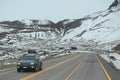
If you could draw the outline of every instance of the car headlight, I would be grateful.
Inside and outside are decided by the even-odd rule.
[[[21,62],[17,63],[19,65],[22,63],[19,63]]]
[[[34,65],[34,62],[31,62],[31,65]]]

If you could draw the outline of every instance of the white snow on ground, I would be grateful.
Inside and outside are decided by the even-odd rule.
[[[23,33],[17,33],[18,36],[23,37],[35,38],[36,36],[36,38],[47,39],[51,38],[52,39],[56,38],[56,34],[55,33],[50,31],[44,32],[45,31],[41,31],[39,32],[35,32]],[[28,31],[26,28],[24,31]]]
[[[82,24],[84,25],[80,25],[82,26],[76,28],[67,34],[63,37],[63,41],[65,39],[69,39],[70,38],[71,39],[75,37],[76,35],[80,34],[80,32],[85,30],[90,27],[88,26],[87,25],[91,22],[89,21],[86,22]]]
[[[41,55],[40,58],[42,60],[48,57],[48,55]]]
[[[34,19],[23,19],[21,20],[24,24],[25,23],[28,25],[32,24],[32,20]],[[49,24],[50,21],[46,19],[44,20],[38,20],[38,24],[44,24],[42,25],[46,24]]]
[[[108,55],[102,54],[99,55],[108,62],[110,63],[110,60],[116,68],[120,70],[120,54],[116,53],[110,53],[109,56],[114,56],[115,58],[115,60],[110,59],[109,60]]]
[[[84,51],[76,50],[74,51],[70,50],[70,52],[67,52],[57,53],[57,55],[53,57],[65,56],[66,55],[79,53],[95,53],[91,51]]]
[[[46,33],[44,32],[31,32],[29,33],[20,33],[16,34],[19,35],[21,37],[32,37],[35,38],[33,37],[41,38],[45,38],[46,37]]]
[[[10,70],[15,68],[6,68],[8,69],[4,69],[0,70],[0,72]]]
[[[58,54],[55,56],[54,57],[64,56],[67,55],[72,54],[70,53],[66,52],[68,53],[62,53]]]
[[[0,56],[0,60],[4,60],[13,59],[17,59],[22,55],[25,53],[21,52],[18,51],[14,53],[10,53],[10,52],[7,54],[2,55],[4,56]],[[6,63],[4,64],[8,64],[10,63]],[[14,63],[13,62],[13,64],[14,64]]]
[[[110,63],[110,58],[109,60],[108,55],[106,55],[100,54],[101,57],[109,63]]]
[[[113,56],[118,60],[120,60],[120,55],[117,53],[110,53],[109,56]]]
[[[6,66],[13,64],[17,64],[17,62],[11,62],[13,63],[7,62],[2,65],[8,65]]]
[[[118,60],[112,61],[114,60],[110,61],[113,63],[116,68],[120,70],[120,60]]]
[[[56,33],[51,31],[46,32],[42,31],[40,32],[36,32],[22,33],[13,34],[9,34],[4,38],[0,40],[0,44],[1,43],[4,45],[0,45],[1,47],[6,48],[12,48],[16,49],[20,48],[21,50],[21,48],[28,49],[28,48],[39,49],[40,46],[42,46],[41,44],[45,45],[49,44],[50,42],[47,41],[46,40],[53,39],[57,38],[56,37]],[[45,42],[46,44],[44,44],[42,43],[44,43],[44,42],[45,41],[47,42]],[[40,40],[45,39],[42,41]],[[26,31],[28,30],[23,30]]]
[[[79,51],[79,53],[94,53],[96,52],[92,51],[82,50],[84,51]]]
[[[9,32],[15,30],[11,28],[12,29],[4,28],[0,26],[0,33],[5,32]]]
[[[78,39],[94,40],[95,42],[99,42],[104,43],[113,41],[118,40],[120,39],[120,35],[117,34],[120,34],[120,20],[119,22],[120,16],[120,10],[117,10],[120,8],[116,8],[112,10],[115,11],[110,13],[109,10],[102,11],[100,12],[94,13],[85,17],[85,18],[89,18],[87,20],[83,21],[82,20],[82,25],[79,25],[81,26],[71,30],[69,30],[65,36],[64,36],[62,40],[70,39],[77,40],[75,39],[80,40]],[[84,33],[81,37],[77,37],[77,35],[80,35],[83,31]]]
[[[120,69],[120,55],[117,53],[111,53],[110,56],[114,56],[116,60],[114,62],[112,59],[112,63],[117,67],[115,68]]]
[[[62,24],[67,24],[74,21],[74,19],[72,19],[70,20],[63,21],[65,22]]]
[[[120,16],[120,9],[119,12],[117,8],[113,8],[110,14],[109,11],[109,10],[102,11],[100,12],[94,13],[85,17],[87,19],[82,21],[82,25],[74,29],[69,30],[66,34],[62,39],[62,41],[64,41],[65,39],[69,39],[82,40],[80,39],[84,40],[79,43],[75,44],[75,42],[71,42],[70,44],[65,42],[63,42],[57,44],[55,42],[51,42],[49,39],[55,39],[56,37],[56,33],[51,31],[43,32],[45,31],[37,32],[31,32],[30,30],[26,29],[22,30],[18,33],[14,35],[13,34],[9,35],[9,34],[4,38],[1,40],[0,41],[1,43],[5,43],[4,44],[0,46],[4,48],[18,49],[22,49],[26,50],[30,48],[31,49],[36,49],[45,48],[54,47],[50,44],[55,44],[54,46],[55,46],[60,47],[57,45],[67,44],[68,47],[72,46],[72,44],[77,45],[79,46],[81,43],[92,44],[92,42],[87,41],[89,40],[93,40],[97,42],[101,41],[99,42],[103,43],[110,42],[117,40],[120,40],[120,20],[119,22]],[[101,54],[100,56],[109,62],[111,61],[116,67],[116,68],[120,69],[120,55],[116,53],[111,53],[110,56],[113,56],[117,59],[114,61],[109,59],[107,55],[105,55]],[[15,54],[11,53],[3,56],[0,56],[0,60],[5,60],[11,58],[17,58],[21,55],[19,54]],[[0,33],[5,32],[9,32],[13,30],[11,27],[11,29],[5,28],[0,26]],[[47,24],[51,21],[47,20],[40,20],[39,19],[38,24]],[[32,21],[33,20],[21,20],[28,25],[33,24]],[[71,53],[83,52],[88,53],[93,53],[95,52],[87,51],[71,51]],[[57,55],[57,56],[61,56],[71,54],[69,53],[56,53],[52,55],[58,54]],[[66,24],[71,22],[75,20],[67,20],[62,24]],[[47,55],[43,55],[39,57],[42,59],[43,59],[49,56]],[[84,33],[82,36],[78,37],[76,37],[82,33],[83,31]],[[12,63],[10,63],[5,63],[5,65],[8,65]],[[11,38],[9,37],[8,39],[8,36],[12,36]],[[45,42],[46,39],[47,39],[49,40]],[[43,41],[41,40],[39,39],[43,39]],[[27,32],[28,30],[28,34]],[[64,33],[64,30],[63,31]],[[27,33],[24,33],[25,32]]]

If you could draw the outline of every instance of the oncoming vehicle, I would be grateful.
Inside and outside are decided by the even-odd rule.
[[[22,70],[34,70],[35,71],[42,70],[42,62],[37,54],[24,54],[20,59],[17,65],[17,72],[20,72]]]

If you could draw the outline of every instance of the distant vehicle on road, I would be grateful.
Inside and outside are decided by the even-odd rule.
[[[77,47],[71,47],[71,50],[77,50]]]
[[[42,70],[42,62],[37,54],[24,54],[20,59],[17,65],[17,72],[20,72],[22,70],[34,70],[35,71]]]

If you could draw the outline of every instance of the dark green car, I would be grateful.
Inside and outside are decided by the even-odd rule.
[[[19,61],[17,65],[17,72],[20,72],[22,70],[34,70],[35,71],[42,70],[42,62],[37,54],[26,54],[22,56]]]

